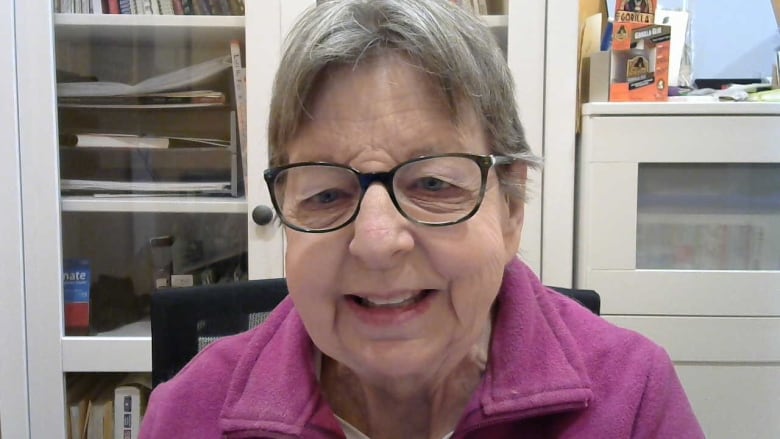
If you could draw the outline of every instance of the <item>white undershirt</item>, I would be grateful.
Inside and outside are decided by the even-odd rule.
[[[338,416],[334,414],[339,422],[344,432],[347,439],[371,439],[364,434],[356,428]],[[454,433],[454,431],[445,435],[442,439],[448,439],[452,437]]]

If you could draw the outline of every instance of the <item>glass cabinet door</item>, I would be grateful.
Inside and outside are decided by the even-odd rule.
[[[242,2],[135,1],[84,2],[61,0],[55,3],[54,28],[60,183],[62,205],[63,277],[64,284],[63,321],[66,335],[124,335],[148,335],[149,296],[172,287],[246,279],[247,255],[243,160],[245,156],[245,98],[241,49],[245,38]],[[239,60],[235,69],[231,52]]]
[[[638,170],[637,225],[636,265],[638,269],[717,270],[780,270],[780,191],[780,165],[775,163],[737,164],[711,163],[686,164],[641,163]]]
[[[65,426],[71,435],[90,430],[91,408],[107,388],[116,387],[124,380],[145,383],[151,368],[149,305],[151,296],[176,287],[246,280],[248,275],[246,160],[245,18],[242,1],[118,0],[98,1],[58,0],[53,2],[53,66],[56,84],[54,106],[58,178],[62,292],[58,299],[61,359],[60,384],[64,389]],[[136,424],[117,428],[136,429]]]

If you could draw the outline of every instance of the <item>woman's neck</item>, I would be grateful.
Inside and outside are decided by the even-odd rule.
[[[320,378],[324,394],[334,413],[372,439],[395,438],[399,437],[410,438],[439,439],[454,430],[465,408],[481,381],[487,359],[490,336],[490,323],[485,332],[471,352],[438,380],[430,383],[389,381],[379,382],[364,380],[347,367],[324,355],[322,357]]]

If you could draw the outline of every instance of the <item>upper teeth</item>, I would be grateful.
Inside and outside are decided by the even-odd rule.
[[[407,304],[410,301],[416,297],[417,293],[408,293],[407,295],[390,298],[382,298],[376,297],[372,298],[360,297],[361,300],[364,305],[373,306],[395,306]]]

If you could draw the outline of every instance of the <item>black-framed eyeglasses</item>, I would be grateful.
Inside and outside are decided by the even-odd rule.
[[[273,204],[281,220],[287,226],[300,232],[321,233],[333,231],[348,225],[357,217],[363,197],[369,186],[378,181],[384,186],[397,210],[406,218],[415,223],[433,226],[445,226],[459,223],[471,218],[478,210],[484,197],[488,172],[493,166],[510,164],[518,158],[501,155],[478,155],[462,153],[451,153],[442,155],[419,157],[402,163],[387,172],[364,173],[345,165],[322,162],[303,162],[267,169],[264,173],[264,178],[268,186]]]

